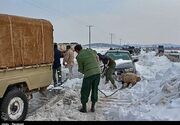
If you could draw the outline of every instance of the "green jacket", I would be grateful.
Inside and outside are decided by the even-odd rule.
[[[115,68],[116,67],[116,63],[110,56],[109,58],[109,62],[108,66],[111,68]]]
[[[96,74],[100,74],[100,72],[101,72],[99,63],[97,59],[97,54],[95,50],[89,49],[82,49],[76,57],[78,64],[78,71],[82,73],[83,75],[84,73],[84,77],[88,77]]]

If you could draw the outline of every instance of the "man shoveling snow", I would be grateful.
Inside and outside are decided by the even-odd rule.
[[[98,87],[100,80],[100,68],[98,60],[96,51],[95,51],[91,49],[82,49],[82,46],[78,44],[78,45],[75,46],[74,49],[78,54],[76,57],[78,64],[78,71],[85,75],[84,76],[81,91],[81,97],[82,109],[81,107],[80,112],[84,112],[83,113],[87,112],[86,105],[86,104],[88,101],[89,95],[91,90],[91,99],[92,103],[91,108],[91,112],[94,112],[95,110],[95,103],[97,102],[98,98]]]

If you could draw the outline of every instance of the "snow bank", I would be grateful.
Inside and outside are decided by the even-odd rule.
[[[180,88],[180,63],[175,63],[171,62],[164,56],[155,56],[155,52],[151,52],[149,53],[143,53],[139,56],[139,60],[136,64],[136,66],[138,73],[141,77],[141,81],[131,88],[127,88],[117,92],[112,97],[105,98],[103,94],[99,92],[99,100],[96,106],[96,112],[94,113],[89,112],[89,109],[91,104],[89,101],[87,105],[88,108],[88,113],[85,114],[78,111],[81,105],[80,100],[80,90],[82,82],[82,79],[77,78],[72,80],[68,80],[63,87],[56,88],[52,88],[50,85],[49,88],[54,89],[58,89],[64,91],[64,95],[57,95],[53,98],[45,105],[39,109],[26,119],[30,121],[37,120],[60,121],[78,121],[76,120],[85,121],[125,121],[137,121],[141,120],[146,121],[178,120],[180,120],[180,114],[179,116],[180,108],[180,100],[179,96]],[[111,88],[112,84],[104,84],[105,80],[102,78],[98,88],[107,94],[111,94],[113,91]],[[116,82],[119,88],[122,85]],[[104,52],[104,50],[99,50],[99,52]]]
[[[180,86],[180,64],[178,63],[174,63],[170,62],[165,56],[159,57],[154,55],[156,54],[152,52],[153,53],[147,53],[140,56],[139,59],[140,60],[136,65],[136,67],[138,71],[142,78],[142,80],[133,87],[134,88],[124,90],[120,93],[126,93],[124,94],[130,93],[132,102],[128,105],[124,106],[115,111],[120,113],[118,120],[131,120],[135,121],[140,120],[179,120],[180,118],[178,114],[180,110],[180,102],[179,98]],[[113,110],[111,108],[109,111],[109,116]],[[114,120],[112,119],[107,119],[110,120]],[[176,110],[173,109],[176,108]]]

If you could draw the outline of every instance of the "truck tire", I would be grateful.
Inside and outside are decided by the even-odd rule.
[[[1,107],[0,105],[1,120],[6,121],[21,121],[25,120],[27,114],[28,108],[28,101],[26,95],[20,90],[16,88],[15,88],[11,90],[4,96],[4,98],[2,100]]]

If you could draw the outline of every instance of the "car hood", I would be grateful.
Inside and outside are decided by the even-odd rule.
[[[117,59],[119,60],[115,60],[117,66],[118,65],[128,63],[132,63],[132,61],[131,60],[127,60]]]
[[[118,59],[120,60],[115,60],[116,64],[116,68],[122,68],[120,69],[129,68],[133,68],[134,67],[132,61],[130,60],[126,60]]]

